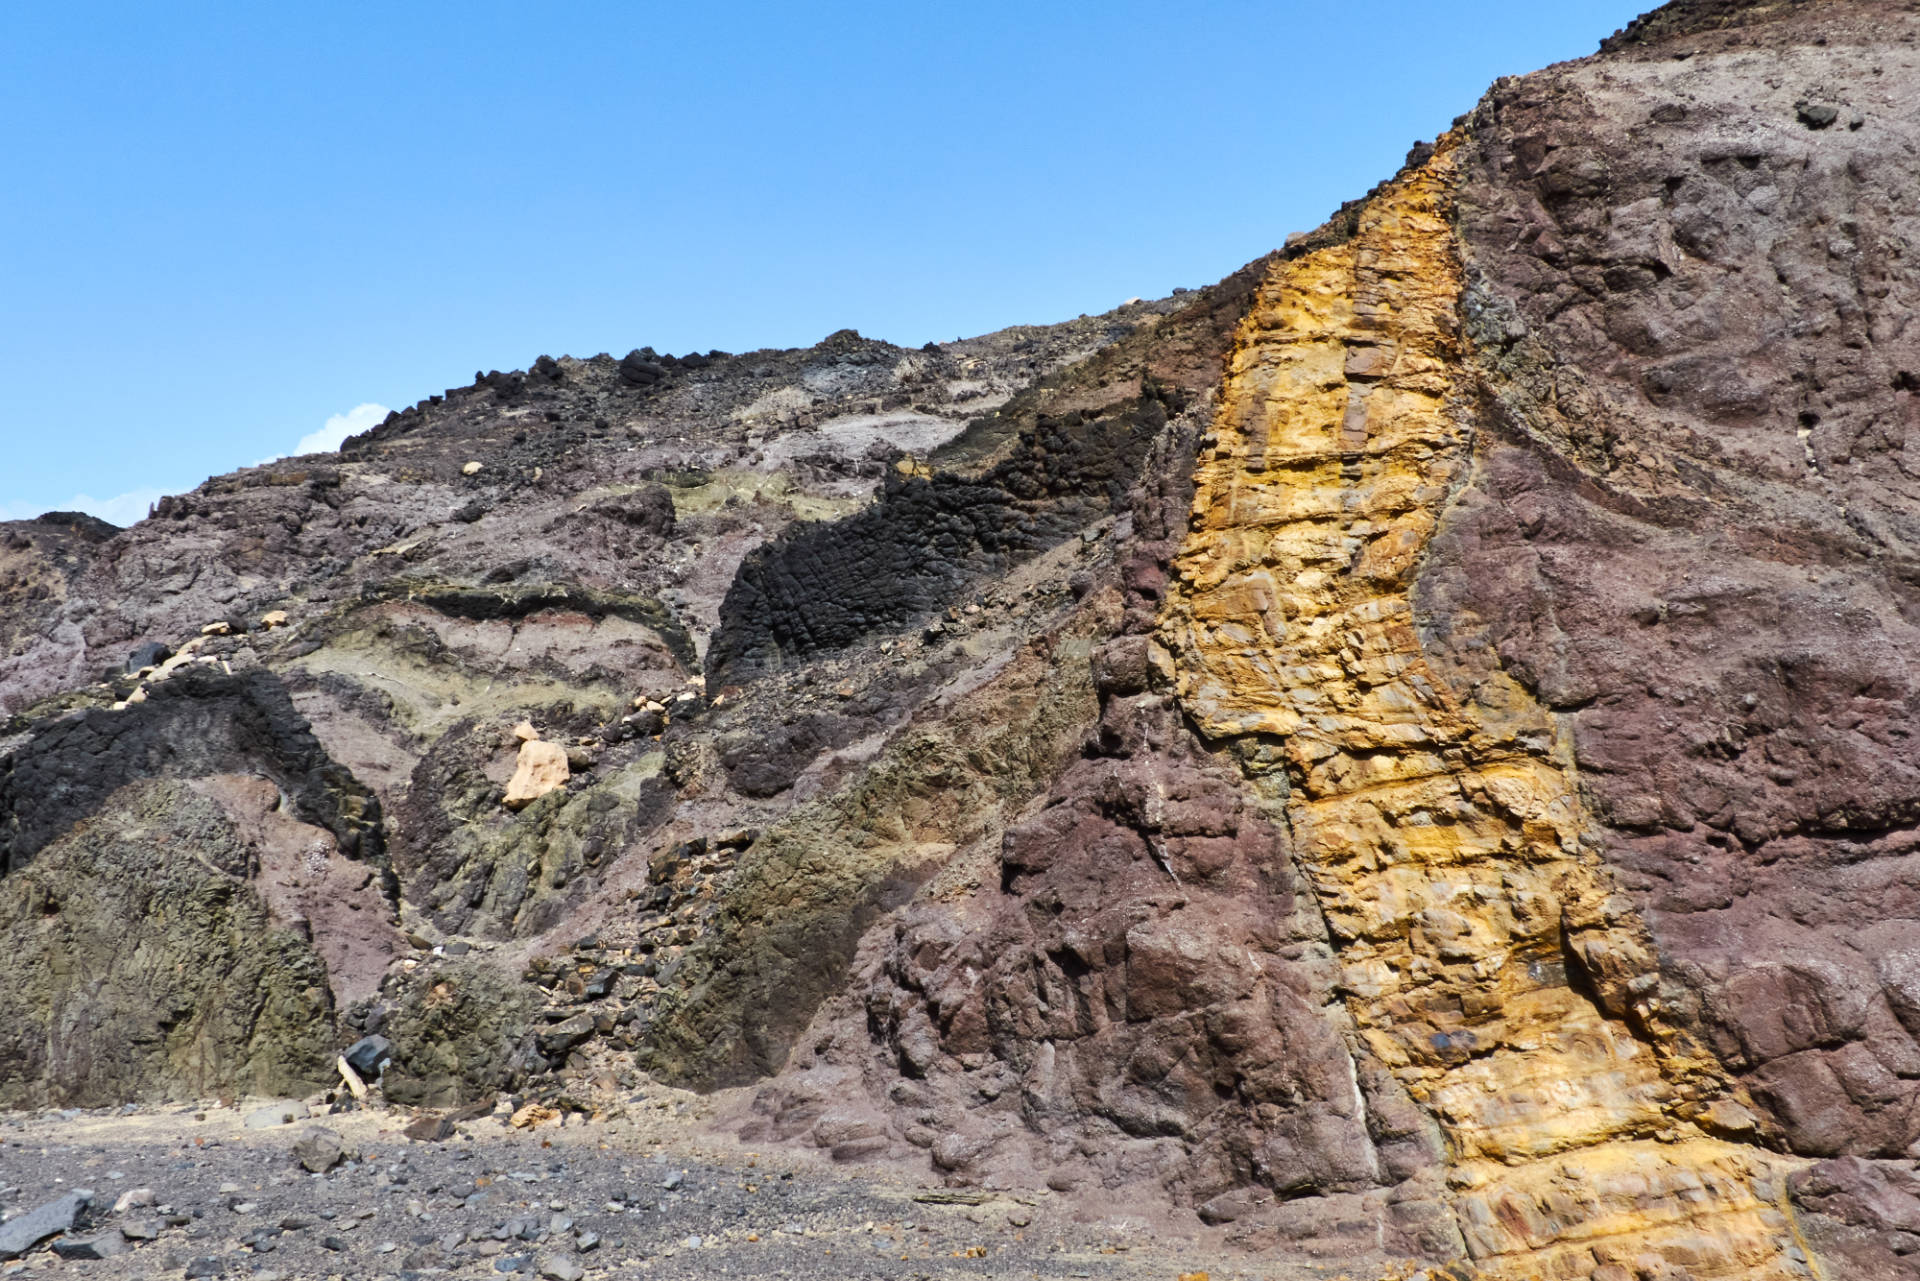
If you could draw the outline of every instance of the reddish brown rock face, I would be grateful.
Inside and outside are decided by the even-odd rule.
[[[1807,1235],[1860,1276],[1908,1275],[1885,1233],[1906,1231],[1899,1170],[1797,1159],[1903,1156],[1917,1138],[1913,870],[1920,791],[1915,672],[1920,469],[1912,463],[1914,177],[1914,17],[1888,5],[1680,6],[1620,41],[1614,55],[1501,85],[1463,125],[1451,189],[1455,267],[1395,266],[1386,193],[1352,218],[1354,287],[1312,266],[1323,239],[1268,276],[1236,348],[1190,542],[1195,637],[1168,669],[1136,635],[1109,643],[1097,660],[1109,721],[1136,690],[1178,686],[1208,733],[1276,735],[1272,757],[1295,788],[1288,871],[1297,892],[1313,880],[1334,931],[1320,946],[1335,969],[1378,953],[1387,967],[1317,989],[1322,1016],[1338,1024],[1337,990],[1381,1043],[1455,1022],[1508,1040],[1404,1074],[1441,1117],[1464,1251],[1501,1276],[1803,1276]],[[1064,994],[1095,991],[1153,1047],[1160,1114],[1179,1118],[1187,1172],[1218,1168],[1238,1185],[1210,1198],[1202,1177],[1164,1186],[1244,1225],[1277,1183],[1219,1128],[1174,1064],[1205,1063],[1176,1020],[1247,999],[1209,959],[1270,933],[1276,903],[1246,889],[1192,917],[1137,882],[1159,853],[1126,789],[1183,777],[1179,736],[1152,738],[1148,765],[1105,730],[1003,852],[1002,891],[1018,901],[963,933],[937,911],[908,917],[880,961],[874,1035],[915,1077],[1033,1071],[1032,1045],[1071,1037],[1084,1088],[1074,1124],[1128,1129],[1138,1041],[1060,1015]],[[1394,894],[1366,889],[1369,876],[1413,892],[1394,849],[1472,850],[1471,837],[1423,841],[1381,796],[1423,778],[1459,784],[1464,823],[1508,795],[1476,784],[1510,730],[1515,751],[1567,772],[1563,873],[1543,850],[1498,869],[1538,833],[1520,829],[1433,882],[1479,878],[1555,900],[1572,987],[1543,952],[1540,992],[1505,991],[1473,906],[1412,914],[1410,978],[1395,975]],[[1530,1073],[1559,1020],[1610,1032],[1622,1049],[1617,1098],[1596,1074]],[[1525,1169],[1470,1171],[1481,1107],[1501,1116],[1510,1167],[1535,1160],[1587,1200],[1574,1209]],[[1398,637],[1384,604],[1325,634],[1316,602],[1406,583],[1413,632]],[[1462,281],[1436,330],[1460,347],[1397,340],[1409,290],[1444,289],[1453,269]],[[1008,1138],[933,1147],[935,1165],[965,1179],[1005,1166]],[[1564,1086],[1618,1126],[1522,1113],[1518,1098]],[[1377,1161],[1292,1186],[1334,1196],[1392,1179]],[[1477,1103],[1448,1084],[1447,1071],[1501,1078],[1504,1054],[1518,1094]],[[1442,1009],[1431,975],[1470,962],[1495,968]],[[1395,452],[1417,392],[1433,396],[1426,450]],[[1298,1169],[1365,1146],[1333,1125]],[[1029,1094],[1018,1107],[1028,1137],[1057,1123]],[[1692,1167],[1725,1205],[1687,1210]],[[1314,363],[1328,333],[1345,352],[1323,375]],[[1160,600],[1167,581],[1156,571],[1125,577]],[[1375,804],[1390,830],[1342,826]],[[1297,1024],[1275,1011],[1260,1026],[1283,1039]],[[1055,936],[1089,945],[1061,968]],[[1528,1032],[1519,1008],[1560,1012]],[[1274,812],[1242,786],[1245,813]],[[1777,1207],[1800,1196],[1802,1225]]]
[[[1920,432],[1912,381],[1920,356],[1913,151],[1920,138],[1915,16],[1899,6],[1836,3],[1502,84],[1473,117],[1472,167],[1461,188],[1461,223],[1475,294],[1467,303],[1493,418],[1475,472],[1442,525],[1416,595],[1432,652],[1459,656],[1461,682],[1481,680],[1486,653],[1567,720],[1586,794],[1605,830],[1606,856],[1645,914],[1668,975],[1719,1058],[1752,1087],[1793,1152],[1899,1157],[1920,1137],[1920,1048],[1913,1039],[1914,855],[1920,848]],[[1813,129],[1797,102],[1837,106],[1833,124]]]
[[[1293,1193],[1355,1190],[1379,1182],[1380,1169],[1333,995],[1323,926],[1293,871],[1286,833],[1248,804],[1231,763],[1209,759],[1163,696],[1110,700],[1099,730],[1099,752],[1068,769],[1039,813],[1007,833],[1001,858],[1004,895],[987,920],[960,920],[936,905],[903,915],[868,1000],[868,1018],[905,1073],[937,1092],[979,1092],[982,1066],[1004,1087],[992,1105],[968,1115],[958,1108],[943,1121],[1015,1149],[1042,1143],[1070,1165],[1073,1141],[1099,1140],[1098,1173],[1112,1184],[1157,1175],[1199,1203],[1248,1183]],[[967,1165],[977,1177],[995,1168],[989,1151]],[[1165,1170],[1167,1145],[1178,1146],[1188,1159]],[[1044,1159],[1026,1151],[1010,1165]]]
[[[1292,246],[1195,295],[914,352],[843,332],[804,352],[549,361],[423,401],[321,465],[290,461],[212,481],[128,532],[49,518],[0,530],[1,807],[0,862],[21,937],[53,940],[73,868],[139,860],[184,894],[202,872],[136,843],[149,821],[183,832],[215,796],[245,910],[295,927],[252,962],[316,997],[247,1062],[258,1080],[379,1024],[403,1052],[391,1090],[442,1103],[500,1085],[553,1097],[656,1077],[702,1089],[749,1085],[727,1123],[754,1142],[809,1143],[840,1161],[895,1161],[952,1183],[1075,1189],[1294,1264],[1376,1275],[1401,1256],[1510,1281],[1920,1277],[1920,527],[1920,14],[1887,0],[1683,0],[1637,22],[1597,56],[1505,82],[1398,175]],[[24,1101],[72,1095],[34,1031],[0,1048]],[[129,1061],[123,1092],[179,1092],[177,1065]],[[173,1001],[244,1010],[233,993],[180,989]]]

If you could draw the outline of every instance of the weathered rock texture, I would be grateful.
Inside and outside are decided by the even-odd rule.
[[[1485,105],[1462,201],[1464,244],[1489,293],[1476,321],[1490,421],[1477,472],[1444,521],[1419,597],[1456,683],[1501,666],[1562,718],[1607,860],[1652,933],[1678,1002],[1721,1061],[1747,1084],[1797,1153],[1900,1157],[1916,1139],[1914,1017],[1905,985],[1912,943],[1911,862],[1920,830],[1920,756],[1912,735],[1920,707],[1920,460],[1911,372],[1920,356],[1912,246],[1920,229],[1911,156],[1920,139],[1913,13],[1898,8],[1815,4],[1786,20],[1692,41],[1685,80],[1668,83],[1669,53],[1584,67],[1497,89]],[[1831,127],[1811,129],[1795,105],[1813,100],[1841,109]]]
[[[1477,399],[1459,329],[1462,276],[1451,225],[1460,140],[1449,134],[1429,161],[1373,199],[1347,243],[1310,252],[1268,278],[1235,348],[1164,625],[1182,703],[1209,737],[1239,739],[1250,776],[1291,824],[1299,857],[1320,896],[1358,1035],[1445,1132],[1454,1212],[1469,1255],[1491,1276],[1583,1275],[1650,1256],[1683,1261],[1705,1275],[1806,1276],[1780,1201],[1783,1175],[1762,1155],[1711,1135],[1753,1128],[1753,1117],[1659,999],[1657,964],[1625,897],[1615,896],[1577,786],[1572,747],[1526,690],[1492,664],[1474,689],[1453,686],[1425,659],[1410,591],[1442,510],[1470,466]]]
[[[316,1088],[331,1075],[327,970],[301,934],[277,926],[247,878],[253,851],[217,805],[176,780],[129,783],[111,795],[95,814],[0,881],[0,940],[8,958],[7,982],[0,989],[0,1102],[98,1106],[140,1098],[256,1093],[282,1097]]]
[[[1277,1261],[1384,1275],[1401,1261],[1507,1281],[1920,1277],[1920,676],[1920,279],[1920,11],[1891,0],[1686,0],[1636,21],[1593,58],[1507,81],[1373,193],[1213,287],[1079,321],[908,351],[842,331],[807,351],[548,360],[430,398],[324,459],[290,460],[216,479],[120,533],[68,516],[7,525],[1,547],[0,928],[21,960],[0,985],[5,1103],[154,1097],[309,1082],[355,1036],[391,1039],[388,1098],[441,1107],[507,1088],[583,1108],[648,1074],[700,1088],[744,1086],[728,1116],[738,1133],[977,1184],[1042,1185],[1183,1218]]]

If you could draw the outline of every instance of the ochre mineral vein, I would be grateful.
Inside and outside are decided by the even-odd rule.
[[[1211,737],[1240,740],[1252,774],[1286,816],[1342,957],[1344,989],[1360,1036],[1433,1114],[1448,1139],[1452,1206],[1472,1261],[1487,1278],[1802,1278],[1818,1276],[1785,1207],[1781,1158],[1723,1137],[1753,1123],[1719,1072],[1663,1018],[1647,937],[1582,839],[1588,830],[1569,753],[1551,718],[1510,680],[1455,691],[1424,657],[1410,599],[1417,566],[1450,494],[1471,465],[1472,409],[1457,318],[1462,281],[1449,214],[1456,152],[1452,139],[1370,202],[1352,239],[1277,264],[1260,291],[1232,350],[1214,436],[1201,452],[1191,527],[1162,625],[1185,707]]]

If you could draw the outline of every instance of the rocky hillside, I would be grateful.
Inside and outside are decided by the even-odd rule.
[[[328,1088],[339,1049],[370,1034],[392,1045],[379,1087],[397,1103],[450,1107],[499,1090],[580,1109],[641,1078],[725,1094],[733,1133],[989,1187],[1046,1187],[1195,1217],[1265,1259],[1527,1281],[1920,1277],[1920,144],[1920,8],[1900,0],[1678,0],[1614,35],[1596,56],[1502,82],[1386,184],[1215,286],[1070,322],[907,351],[844,331],[805,351],[541,359],[426,399],[340,450],[216,477],[126,531],[60,513],[0,529],[0,886],[0,1103],[78,1105]]]

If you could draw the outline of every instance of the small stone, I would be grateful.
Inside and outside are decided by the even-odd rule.
[[[531,1258],[524,1256],[503,1256],[494,1262],[494,1271],[504,1273],[516,1273],[527,1269],[531,1264]]]
[[[259,1208],[258,1204],[254,1202],[248,1201],[235,1204],[231,1207],[234,1213],[245,1215],[255,1213]]]
[[[348,1248],[345,1239],[335,1235],[329,1235],[322,1237],[319,1243],[322,1248],[334,1252],[342,1252]]]
[[[506,808],[517,811],[524,808],[538,798],[565,786],[570,777],[570,768],[566,750],[561,745],[537,740],[524,740],[519,750],[515,773],[509,781],[503,799]]]
[[[263,615],[260,620],[262,626],[270,630],[277,627],[287,626],[288,620],[287,610],[273,610]]]
[[[152,1187],[136,1187],[123,1192],[113,1205],[112,1212],[116,1214],[123,1213],[132,1208],[151,1206],[155,1204],[156,1197]]]
[[[1755,1131],[1759,1124],[1758,1117],[1735,1101],[1722,1099],[1710,1104],[1701,1115],[1700,1122],[1710,1130],[1732,1134],[1749,1134]]]
[[[550,1027],[537,1034],[536,1041],[541,1051],[549,1055],[563,1054],[589,1037],[594,1030],[593,1020],[589,1014],[579,1014]]]
[[[680,1171],[670,1171],[662,1181],[663,1190],[672,1191],[677,1190],[683,1185],[684,1177]]]
[[[186,1265],[184,1276],[191,1281],[198,1278],[218,1277],[226,1270],[225,1261],[215,1256],[202,1256],[193,1259]]]
[[[525,1129],[560,1120],[562,1115],[555,1109],[536,1103],[528,1103],[513,1113],[509,1119],[510,1125],[514,1128]]]
[[[579,1262],[569,1255],[560,1254],[543,1258],[539,1265],[539,1275],[549,1281],[580,1281],[586,1271]]]
[[[1795,104],[1796,116],[1800,123],[1812,130],[1822,130],[1828,128],[1838,119],[1839,110],[1833,106],[1802,101]]]
[[[307,1110],[304,1104],[294,1103],[281,1103],[258,1109],[248,1114],[243,1121],[244,1129],[268,1129],[290,1124],[306,1115]]]
[[[207,636],[222,636],[231,634],[232,629],[230,624],[225,621],[217,621],[204,625],[200,630],[201,634]]]
[[[292,1214],[281,1219],[278,1226],[282,1231],[299,1231],[311,1226],[313,1220],[305,1216],[297,1214]]]
[[[352,1045],[343,1056],[349,1067],[364,1080],[378,1076],[392,1056],[393,1043],[384,1037],[375,1035],[363,1038]]]
[[[578,1234],[575,1242],[577,1250],[583,1253],[591,1252],[598,1247],[601,1241],[597,1233],[590,1231],[583,1231]]]
[[[130,1240],[139,1241],[149,1241],[158,1239],[162,1230],[160,1221],[153,1218],[133,1218],[124,1221],[121,1225],[120,1230],[123,1236]]]
[[[338,1133],[324,1127],[315,1126],[308,1129],[292,1148],[292,1154],[302,1167],[311,1173],[324,1174],[342,1163],[345,1159],[344,1143]]]
[[[451,1118],[444,1115],[434,1114],[425,1114],[415,1119],[404,1128],[403,1133],[410,1139],[425,1142],[439,1142],[450,1138],[457,1130]]]
[[[173,651],[161,642],[147,642],[135,648],[130,654],[125,665],[125,671],[129,673],[138,673],[143,669],[156,667],[172,655]]]
[[[463,475],[470,476],[477,474],[483,469],[483,464],[477,460],[473,460],[464,464],[461,469]]]
[[[84,1238],[64,1237],[53,1244],[54,1252],[63,1259],[84,1260],[97,1260],[115,1257],[129,1252],[132,1248],[125,1237],[117,1232],[107,1232]]]

